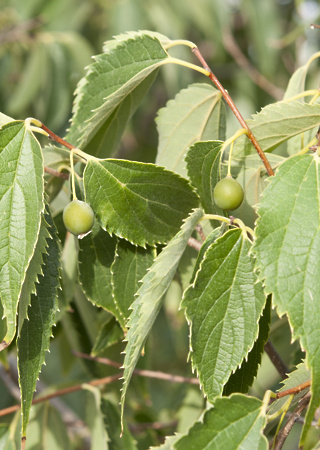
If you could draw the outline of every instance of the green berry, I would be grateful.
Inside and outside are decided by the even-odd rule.
[[[214,194],[213,192],[215,204],[221,209],[226,210],[232,210],[236,209],[240,206],[242,202],[244,197],[244,193],[242,188],[240,184],[230,176],[226,177],[218,182],[214,189]]]
[[[63,221],[66,228],[69,232],[75,235],[79,235],[87,232],[91,230],[94,222],[94,213],[90,205],[82,201],[78,200],[74,200],[65,207],[63,214]]]

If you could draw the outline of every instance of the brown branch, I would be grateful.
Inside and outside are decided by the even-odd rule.
[[[38,128],[42,128],[48,134],[51,139],[62,145],[70,150],[72,150],[76,149],[76,147],[66,141],[65,140],[54,133],[47,127],[42,123],[41,122],[41,127]]]
[[[292,428],[295,423],[300,417],[302,413],[307,407],[310,401],[311,397],[311,393],[309,391],[300,401],[297,407],[294,411],[290,416],[287,422],[278,435],[276,439],[276,442],[274,447],[273,446],[273,442],[270,442],[270,447],[268,448],[275,448],[273,449],[276,450],[281,450]]]
[[[54,169],[48,167],[44,167],[44,171],[49,174],[53,175],[53,176],[61,178],[65,180],[68,180],[69,178],[69,173],[64,172],[60,172]]]
[[[200,224],[199,224],[196,226],[196,230],[199,234],[203,242],[206,240],[206,237]]]
[[[199,385],[199,381],[197,378],[183,377],[184,376],[170,374],[159,371],[155,371],[138,369],[134,369],[133,374],[135,375],[162,380],[170,382],[183,383],[187,383],[197,385]],[[107,358],[98,357],[94,357],[90,355],[75,351],[73,351],[73,355],[83,358],[95,361],[106,365],[111,366],[118,368],[122,368],[122,365],[118,363]]]
[[[279,392],[276,394],[276,398],[278,399],[289,395],[295,395],[299,393],[303,390],[311,386],[311,380],[308,381],[303,383],[302,383],[299,385],[284,391]]]
[[[200,242],[196,239],[192,237],[190,237],[188,241],[188,246],[192,247],[193,248],[198,251],[200,251],[201,247],[202,247],[202,243]]]
[[[281,88],[277,87],[261,74],[256,68],[252,66],[250,62],[241,50],[233,36],[229,30],[225,30],[222,35],[225,48],[229,54],[233,57],[237,64],[245,70],[251,78],[253,82],[277,100],[281,100],[283,98],[284,92]]]
[[[10,367],[7,371],[4,366],[0,364],[0,377],[2,382],[4,383],[8,390],[12,397],[13,396],[18,402],[20,399],[20,393],[19,389],[18,382],[15,381],[10,369]]]
[[[274,347],[270,340],[268,340],[264,347],[264,348],[270,359],[273,364],[279,373],[282,379],[284,379],[288,377],[289,370],[285,363],[282,360],[280,356]]]
[[[242,127],[247,130],[247,135],[250,140],[254,146],[264,165],[266,169],[269,176],[273,176],[274,174],[273,170],[266,156],[255,137],[230,96],[224,88],[218,79],[214,74],[208,65],[197,47],[194,47],[192,50],[202,65],[209,73],[209,77],[211,80],[220,91],[223,97]]]
[[[122,378],[122,372],[114,375],[98,379],[61,389],[51,394],[34,399],[32,402],[33,405],[64,395],[78,391],[84,389],[82,388],[86,385],[96,386],[109,384]],[[21,405],[13,405],[13,406],[0,410],[0,417],[13,413],[19,410]]]

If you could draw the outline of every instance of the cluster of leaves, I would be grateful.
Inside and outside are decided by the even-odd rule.
[[[320,121],[320,104],[291,99],[303,91],[305,77],[312,59],[295,73],[290,81],[284,100],[268,106],[247,122],[277,172],[269,183],[263,166],[250,142],[244,137],[235,141],[232,171],[245,189],[245,202],[233,214],[250,227],[256,218],[256,205],[259,201],[255,243],[245,230],[208,220],[206,224],[207,236],[195,260],[185,252],[190,238],[198,237],[194,228],[206,215],[220,215],[225,223],[229,217],[214,204],[213,189],[224,173],[221,150],[226,132],[226,113],[221,93],[207,83],[193,84],[179,92],[157,115],[159,146],[155,165],[112,158],[127,124],[147,93],[162,65],[184,63],[170,56],[169,49],[177,43],[158,33],[142,32],[121,35],[105,43],[103,53],[96,58],[77,88],[71,125],[65,140],[78,148],[77,195],[87,201],[95,212],[96,222],[92,232],[78,242],[79,279],[82,292],[93,305],[112,314],[103,324],[92,349],[93,354],[100,354],[125,335],[126,343],[121,401],[122,413],[100,392],[89,387],[92,416],[97,418],[92,425],[98,448],[137,448],[124,422],[122,441],[118,438],[128,386],[154,323],[176,274],[180,274],[185,289],[181,305],[185,313],[190,333],[190,358],[208,405],[203,414],[186,433],[170,437],[162,448],[267,448],[268,442],[263,434],[268,418],[265,401],[246,395],[256,376],[269,330],[271,300],[280,313],[288,316],[293,331],[292,338],[300,340],[310,372],[302,364],[298,372],[312,378],[312,396],[301,440],[305,440],[316,409],[320,403],[320,357],[318,349],[320,309],[317,303],[319,276],[319,157],[317,153],[294,155],[302,136],[314,136]],[[44,167],[60,171],[66,164],[65,151],[57,147],[41,148],[33,133],[38,130],[29,121],[15,121],[2,114],[0,118],[0,166],[1,170],[0,221],[0,293],[4,319],[1,323],[2,350],[16,338],[22,411],[22,437],[26,435],[33,395],[54,325],[58,323],[69,308],[70,290],[76,285],[68,283],[68,262],[64,261],[53,215],[57,198],[64,198],[68,183],[60,178],[52,190],[52,176],[44,176]],[[285,143],[291,158],[276,155],[276,150]],[[9,429],[2,438],[8,445],[14,433]],[[64,242],[63,252],[70,243],[70,235]]]

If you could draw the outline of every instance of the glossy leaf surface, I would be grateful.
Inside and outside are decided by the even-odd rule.
[[[93,152],[102,156],[111,155],[129,119],[153,81],[152,75],[155,71],[168,57],[167,53],[157,38],[149,34],[137,33],[131,33],[126,36],[122,35],[105,45],[104,53],[95,57],[95,62],[91,65],[85,78],[81,80],[77,88],[72,123],[66,139],[79,147],[85,149],[92,139],[96,137],[95,144],[97,150]],[[107,150],[102,146],[110,146]]]
[[[190,211],[198,205],[198,198],[187,181],[176,174],[154,165],[122,160],[108,159],[103,161],[89,161],[84,173],[84,182],[87,200],[93,209],[100,223],[110,234],[114,234],[140,246],[151,245],[168,242],[177,232],[181,226],[182,220],[186,218]]]
[[[197,423],[190,429],[188,434],[180,439],[174,445],[174,449],[180,450],[207,449],[214,450],[225,449],[236,450],[240,449],[245,450],[253,448],[260,450],[266,450],[268,447],[267,439],[263,436],[262,432],[266,422],[266,419],[261,400],[239,394],[234,394],[229,398],[225,397],[216,399],[214,403],[214,408],[210,409],[204,414],[203,421]]]

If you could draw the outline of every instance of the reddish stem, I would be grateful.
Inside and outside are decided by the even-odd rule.
[[[308,381],[303,383],[290,389],[280,392],[276,393],[277,399],[290,395],[295,395],[299,393],[303,390],[311,386],[311,380]]]
[[[273,176],[274,174],[273,170],[266,156],[252,132],[236,106],[230,96],[224,88],[218,79],[214,74],[210,68],[197,47],[194,47],[192,50],[202,65],[209,73],[209,77],[211,80],[220,91],[223,97],[242,127],[247,130],[247,135],[249,139],[250,139],[261,159],[266,168],[267,172],[269,176]]]
[[[42,123],[41,124],[41,128],[49,135],[51,139],[55,140],[57,142],[70,150],[73,150],[77,148],[54,133]]]

